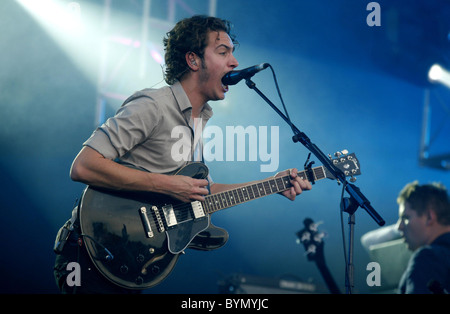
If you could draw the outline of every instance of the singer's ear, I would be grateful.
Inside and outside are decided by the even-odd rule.
[[[185,58],[188,66],[192,71],[196,71],[200,68],[199,67],[198,65],[199,61],[196,61],[199,59],[197,55],[193,52],[190,52],[186,53]]]
[[[431,226],[438,222],[437,216],[435,211],[434,210],[431,206],[428,206],[427,210],[425,211],[423,215],[426,215],[426,223]]]

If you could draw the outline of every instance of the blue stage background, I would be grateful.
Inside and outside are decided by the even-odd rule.
[[[432,168],[419,163],[425,102],[428,94],[432,108],[430,154],[450,154],[449,88],[427,82],[427,70],[432,63],[441,62],[449,68],[450,5],[448,1],[378,1],[381,8],[381,26],[367,26],[367,1],[259,1],[217,0],[216,15],[232,21],[240,44],[235,54],[242,68],[268,61],[274,69],[292,122],[328,155],[344,149],[357,154],[362,173],[356,183],[388,225],[397,221],[396,193],[408,182],[418,179],[421,183],[439,181],[450,187],[449,170]],[[84,186],[69,179],[69,169],[84,140],[92,133],[98,120],[96,100],[98,71],[100,64],[98,39],[86,36],[64,45],[54,37],[16,1],[9,0],[0,2],[1,49],[0,68],[0,171],[2,179],[0,194],[1,219],[0,272],[2,293],[57,293],[52,272],[54,257],[52,250],[55,233],[69,216],[74,203]],[[214,252],[187,251],[169,278],[145,293],[219,293],[218,282],[234,274],[244,274],[272,278],[287,278],[322,284],[323,280],[315,265],[306,259],[303,248],[296,243],[295,233],[303,227],[303,219],[307,217],[323,222],[320,227],[327,233],[325,254],[328,265],[340,287],[344,290],[344,256],[339,205],[342,186],[324,179],[292,202],[278,196],[272,196],[219,212],[213,216],[213,222],[229,231],[230,239],[226,246]],[[292,142],[290,129],[262,99],[243,83],[231,87],[224,101],[213,103],[214,116],[209,125],[218,127],[225,133],[226,126],[277,126],[279,131],[279,171],[293,167],[302,168],[308,154],[306,147]],[[215,160],[208,163],[215,181],[226,183],[251,181],[273,175],[261,171],[260,166],[269,163],[260,159],[249,161],[248,150],[245,161]],[[363,209],[356,211],[355,242],[355,293],[369,293],[366,267],[371,258],[358,241],[363,234],[379,227]],[[119,70],[115,77],[117,90],[125,95],[141,88],[161,85],[161,69],[154,59],[148,59],[149,77],[139,78],[140,67],[108,65]],[[141,1],[113,1],[111,25],[123,36],[130,35],[118,27],[127,19],[135,20],[139,27]],[[255,83],[274,103],[281,107],[271,72],[267,69],[254,77]],[[173,1],[178,8],[175,19],[208,12],[207,1]],[[82,15],[100,26],[103,1],[79,1]],[[152,1],[152,14],[162,17],[167,15],[166,1]],[[112,115],[119,104],[117,100],[106,103],[104,117]],[[163,27],[154,32],[156,51],[161,44]],[[348,230],[344,214],[345,237]]]

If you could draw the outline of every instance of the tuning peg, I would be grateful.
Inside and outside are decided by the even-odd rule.
[[[350,182],[354,183],[357,179],[355,177],[351,176],[350,181]]]
[[[348,150],[344,149],[344,150],[336,152],[334,155],[335,157],[339,157],[343,155],[347,155],[348,154]]]
[[[307,251],[304,253],[308,254],[310,253],[315,254],[316,252],[316,246],[312,244],[310,246],[309,244]]]
[[[308,232],[304,232],[306,233],[303,233],[300,240],[302,242],[311,240],[310,239],[311,234]]]
[[[319,233],[314,236],[314,241],[318,243],[321,243],[324,236],[324,234],[323,233]]]

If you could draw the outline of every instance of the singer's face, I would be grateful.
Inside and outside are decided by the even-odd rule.
[[[220,100],[225,98],[225,94],[228,90],[228,86],[224,86],[221,80],[224,75],[239,65],[233,54],[234,50],[234,45],[226,32],[211,31],[208,35],[208,44],[205,50],[203,62],[200,68],[199,79],[200,88],[204,94],[207,100]]]
[[[399,220],[397,224],[399,230],[402,234],[407,245],[409,249],[413,251],[422,246],[428,243],[427,238],[426,227],[427,219],[426,214],[419,216],[415,210],[411,209],[410,204],[406,202],[399,205]]]

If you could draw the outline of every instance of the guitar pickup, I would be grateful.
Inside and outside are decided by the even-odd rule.
[[[174,210],[172,205],[166,205],[162,207],[162,208],[165,218],[167,226],[167,227],[171,227],[176,225],[177,223],[177,221]]]
[[[195,219],[201,218],[206,216],[205,215],[201,202],[197,201],[193,201],[195,202],[191,202],[191,204],[193,212]]]

